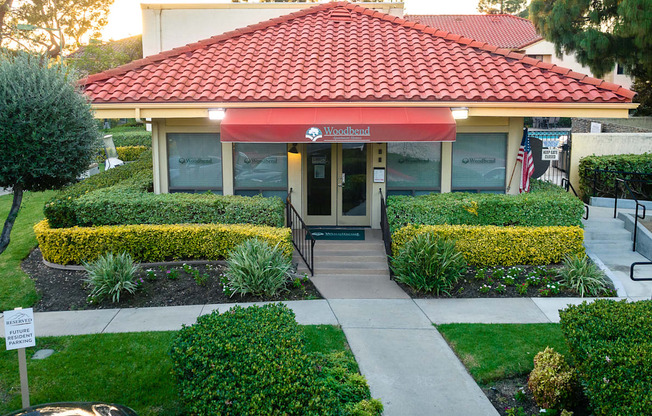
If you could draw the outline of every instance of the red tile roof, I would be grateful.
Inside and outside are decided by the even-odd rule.
[[[630,102],[634,93],[621,87],[508,51],[346,2],[320,4],[320,5],[155,55],[87,78],[81,82],[94,103],[269,102],[371,102],[375,101],[416,102]]]
[[[489,15],[407,15],[403,17],[407,20],[420,23],[441,30],[507,49],[521,49],[543,39],[537,32],[532,21],[515,16],[504,14],[491,14]]]

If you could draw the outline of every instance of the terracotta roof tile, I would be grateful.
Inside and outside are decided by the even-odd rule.
[[[498,14],[494,15],[405,15],[406,20],[418,22],[444,31],[458,34],[468,38],[509,49],[519,49],[543,39],[536,31],[532,22],[526,19],[506,14]]]
[[[535,60],[483,42],[427,27],[346,2],[320,4],[320,5],[155,55],[103,73],[93,75],[81,81],[88,95],[97,103],[144,102],[267,102],[372,101],[437,101],[630,102],[634,93],[618,86],[586,77],[581,78],[569,70]],[[350,21],[340,21],[346,17],[343,9],[351,15]],[[334,9],[338,9],[337,20],[331,16]]]

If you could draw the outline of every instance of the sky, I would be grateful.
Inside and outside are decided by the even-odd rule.
[[[103,32],[104,40],[119,39],[142,33],[142,25],[140,7],[141,0],[115,0],[110,12],[109,21]],[[404,0],[406,14],[478,14],[476,9],[478,0]],[[174,0],[174,3],[191,3],[204,2],[207,0]],[[230,2],[230,0],[214,0],[213,2]],[[152,3],[158,2],[155,0],[146,1]],[[166,0],[161,0],[160,3],[166,2]]]

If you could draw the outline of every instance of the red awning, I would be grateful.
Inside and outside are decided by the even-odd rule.
[[[275,142],[280,143],[323,142],[455,142],[456,125],[449,108],[388,108],[366,107],[364,108],[281,108],[249,109],[233,108],[227,109],[225,117],[221,124],[221,142]]]

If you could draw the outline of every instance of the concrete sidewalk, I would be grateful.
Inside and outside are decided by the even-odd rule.
[[[373,397],[379,397],[383,402],[386,416],[433,415],[497,415],[496,411],[433,325],[437,324],[463,322],[478,323],[546,323],[559,321],[558,311],[570,304],[577,304],[590,299],[570,298],[504,298],[495,299],[329,299],[284,302],[295,312],[299,324],[324,324],[341,325],[363,374],[368,380]],[[212,304],[168,307],[34,313],[36,336],[82,335],[80,334],[179,330],[184,325],[193,324],[199,316],[217,310],[224,312],[237,304]],[[0,335],[5,333],[0,319]],[[253,304],[238,304],[245,307]]]

